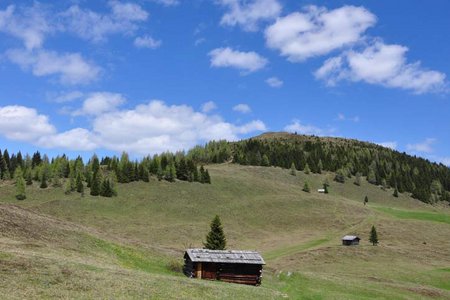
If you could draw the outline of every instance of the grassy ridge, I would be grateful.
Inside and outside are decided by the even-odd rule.
[[[377,210],[402,219],[409,219],[427,221],[440,222],[450,224],[450,216],[449,214],[418,211],[413,211],[401,210],[392,208],[384,207],[375,207],[376,211]]]
[[[28,189],[28,199],[21,202],[14,200],[14,186],[4,183],[0,188],[1,203],[20,205],[25,211],[8,208],[0,220],[0,277],[0,292],[20,298],[63,298],[248,299],[272,299],[288,297],[292,299],[360,299],[369,298],[402,299],[449,298],[450,266],[450,225],[446,222],[450,209],[442,207],[438,213],[435,208],[403,195],[398,198],[392,197],[392,191],[385,191],[364,182],[361,187],[355,186],[350,179],[344,185],[332,182],[333,174],[305,174],[299,171],[297,176],[291,176],[288,169],[225,165],[208,165],[213,181],[212,185],[191,184],[182,182],[170,183],[153,180],[149,183],[132,183],[119,186],[119,196],[111,199],[90,197],[77,194],[65,195],[62,189],[39,189],[36,185]],[[230,248],[260,250],[267,262],[262,286],[258,288],[188,279],[168,269],[167,265],[175,261],[180,265],[183,248],[201,246],[210,221],[215,214],[219,214],[223,221]],[[345,234],[358,234],[362,239],[360,247],[340,247],[340,238]],[[373,248],[367,240],[372,223],[377,226],[381,244]],[[326,178],[331,182],[330,195],[316,193]],[[313,191],[308,193],[300,191],[306,180]],[[369,205],[362,205],[365,195],[369,196]],[[408,213],[408,219],[391,213]],[[36,232],[27,230],[36,227]]]

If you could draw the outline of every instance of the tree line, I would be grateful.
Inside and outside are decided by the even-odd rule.
[[[124,152],[120,158],[115,156],[111,157],[107,156],[100,159],[94,155],[85,163],[79,155],[76,159],[70,159],[65,155],[58,156],[51,159],[46,155],[42,155],[38,150],[31,156],[27,154],[23,156],[21,152],[10,154],[6,148],[2,153],[0,149],[0,180],[15,180],[17,192],[16,197],[21,200],[26,199],[26,186],[32,185],[36,181],[43,190],[49,186],[58,187],[64,187],[66,195],[75,192],[85,194],[85,188],[89,188],[90,195],[95,196],[113,197],[117,195],[116,183],[127,183],[135,181],[149,182],[152,176],[158,179],[173,182],[177,180],[210,184],[211,178],[207,169],[202,165],[198,167],[197,163],[182,152],[172,153],[168,152],[157,155],[145,157],[139,161],[130,159],[128,154]]]
[[[197,161],[205,163],[221,163],[229,161],[242,165],[273,166],[315,173],[320,173],[325,170],[336,174],[335,181],[342,183],[353,178],[356,185],[360,185],[363,177],[372,184],[395,189],[394,194],[409,192],[415,198],[427,203],[434,203],[438,201],[450,201],[450,169],[442,164],[433,163],[425,159],[403,153],[374,144],[355,140],[335,138],[323,138],[293,134],[279,138],[254,138],[236,142],[216,141],[209,142],[204,146],[198,146],[189,151],[187,155]]]

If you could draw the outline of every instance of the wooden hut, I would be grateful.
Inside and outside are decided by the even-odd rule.
[[[254,251],[220,250],[196,249],[187,249],[184,255],[184,266],[183,271],[185,275],[192,278],[196,278],[214,280],[252,285],[257,285],[261,284],[262,271],[262,267],[265,263],[263,259],[259,253]]]
[[[360,238],[357,236],[351,235],[347,235],[342,238],[342,245],[349,246],[355,245],[359,245]]]

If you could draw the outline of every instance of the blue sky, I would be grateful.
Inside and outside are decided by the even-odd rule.
[[[447,0],[423,1],[315,1],[261,0],[210,0],[68,1],[0,1],[0,148],[25,152],[42,151],[51,155],[66,153],[70,155],[115,154],[125,151],[137,156],[164,151],[185,149],[212,139],[236,140],[269,131],[295,131],[299,133],[353,138],[373,142],[450,165],[450,99],[448,75],[450,71],[450,4]]]

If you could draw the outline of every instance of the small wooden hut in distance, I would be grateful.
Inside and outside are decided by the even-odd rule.
[[[184,273],[187,277],[214,280],[219,280],[229,282],[252,285],[257,285],[261,284],[262,272],[262,268],[265,263],[263,259],[259,253],[254,251],[220,250],[196,249],[187,249],[184,255],[185,264],[183,270]]]
[[[342,245],[349,246],[355,245],[359,245],[360,238],[357,236],[351,235],[347,235],[342,238]]]

